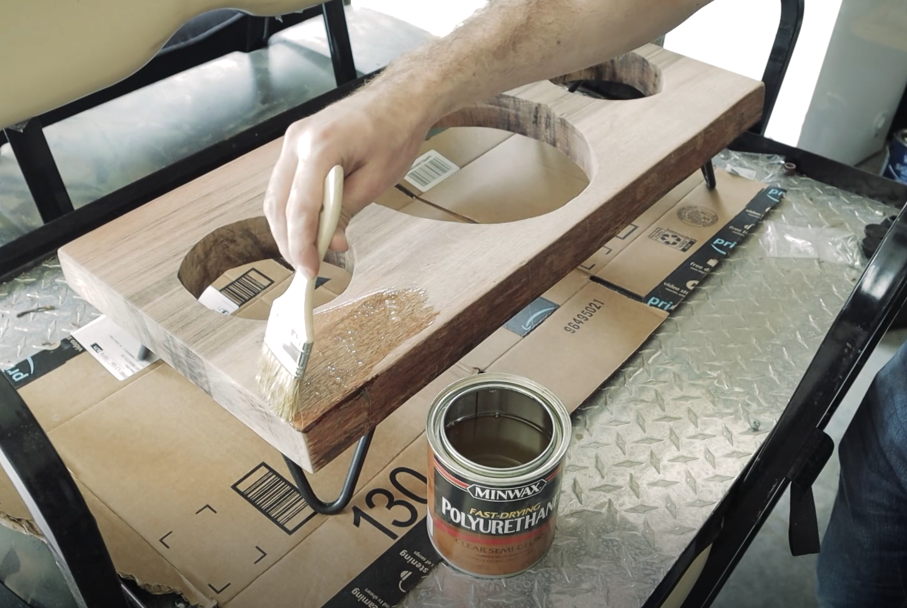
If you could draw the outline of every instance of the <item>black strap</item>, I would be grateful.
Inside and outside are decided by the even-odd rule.
[[[797,484],[793,483],[790,486],[790,504],[789,543],[792,556],[798,556],[819,553],[820,544],[816,509],[811,485],[805,489],[801,489]]]
[[[817,430],[812,441],[807,442],[808,448],[803,458],[798,459],[798,465],[789,476],[791,480],[790,491],[789,545],[793,556],[798,556],[819,553],[820,543],[816,510],[812,486],[833,452],[834,446],[833,440],[823,432]]]

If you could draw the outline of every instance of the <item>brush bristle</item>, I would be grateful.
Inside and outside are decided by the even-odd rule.
[[[297,377],[287,371],[267,345],[263,345],[257,377],[260,392],[275,413],[285,421],[293,421],[298,411],[299,397],[303,378],[301,374]]]

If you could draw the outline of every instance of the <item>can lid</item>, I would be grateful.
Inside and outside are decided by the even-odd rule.
[[[550,390],[530,379],[506,373],[486,373],[472,376],[458,380],[442,390],[430,408],[427,421],[426,434],[430,446],[443,465],[454,473],[474,481],[499,485],[503,482],[516,485],[532,480],[556,467],[562,460],[568,447],[572,428],[570,416],[562,402]],[[552,424],[552,436],[547,448],[533,460],[515,467],[499,468],[484,466],[466,459],[452,447],[445,431],[445,415],[451,405],[458,399],[476,391],[492,389],[508,390],[523,394],[541,405],[549,416]]]

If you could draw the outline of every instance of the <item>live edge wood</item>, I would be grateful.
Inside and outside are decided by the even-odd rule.
[[[589,175],[589,187],[565,206],[544,216],[507,224],[471,225],[415,218],[372,204],[355,218],[349,230],[351,253],[331,260],[354,273],[347,291],[316,314],[316,352],[323,372],[309,371],[305,407],[291,424],[277,418],[260,396],[254,377],[266,322],[219,315],[195,301],[206,285],[228,268],[278,254],[261,213],[262,197],[282,142],[274,141],[61,248],[60,257],[69,284],[270,443],[310,472],[322,467],[546,289],[568,273],[683,178],[690,174],[761,117],[762,84],[649,45],[609,63],[558,79],[603,78],[632,84],[650,96],[632,101],[603,101],[572,93],[548,81],[532,84],[445,117],[438,126],[481,126],[501,128],[540,139],[564,151]],[[333,362],[347,361],[335,376]]]

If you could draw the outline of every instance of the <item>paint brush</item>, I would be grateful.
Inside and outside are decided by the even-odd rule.
[[[273,301],[266,329],[257,378],[260,391],[277,415],[288,421],[292,420],[297,412],[299,397],[307,363],[314,343],[314,294],[317,277],[308,278],[297,270],[287,291]],[[325,254],[335,232],[341,212],[343,185],[343,170],[339,165],[332,168],[325,179],[323,204],[319,219],[316,244],[320,261]]]

